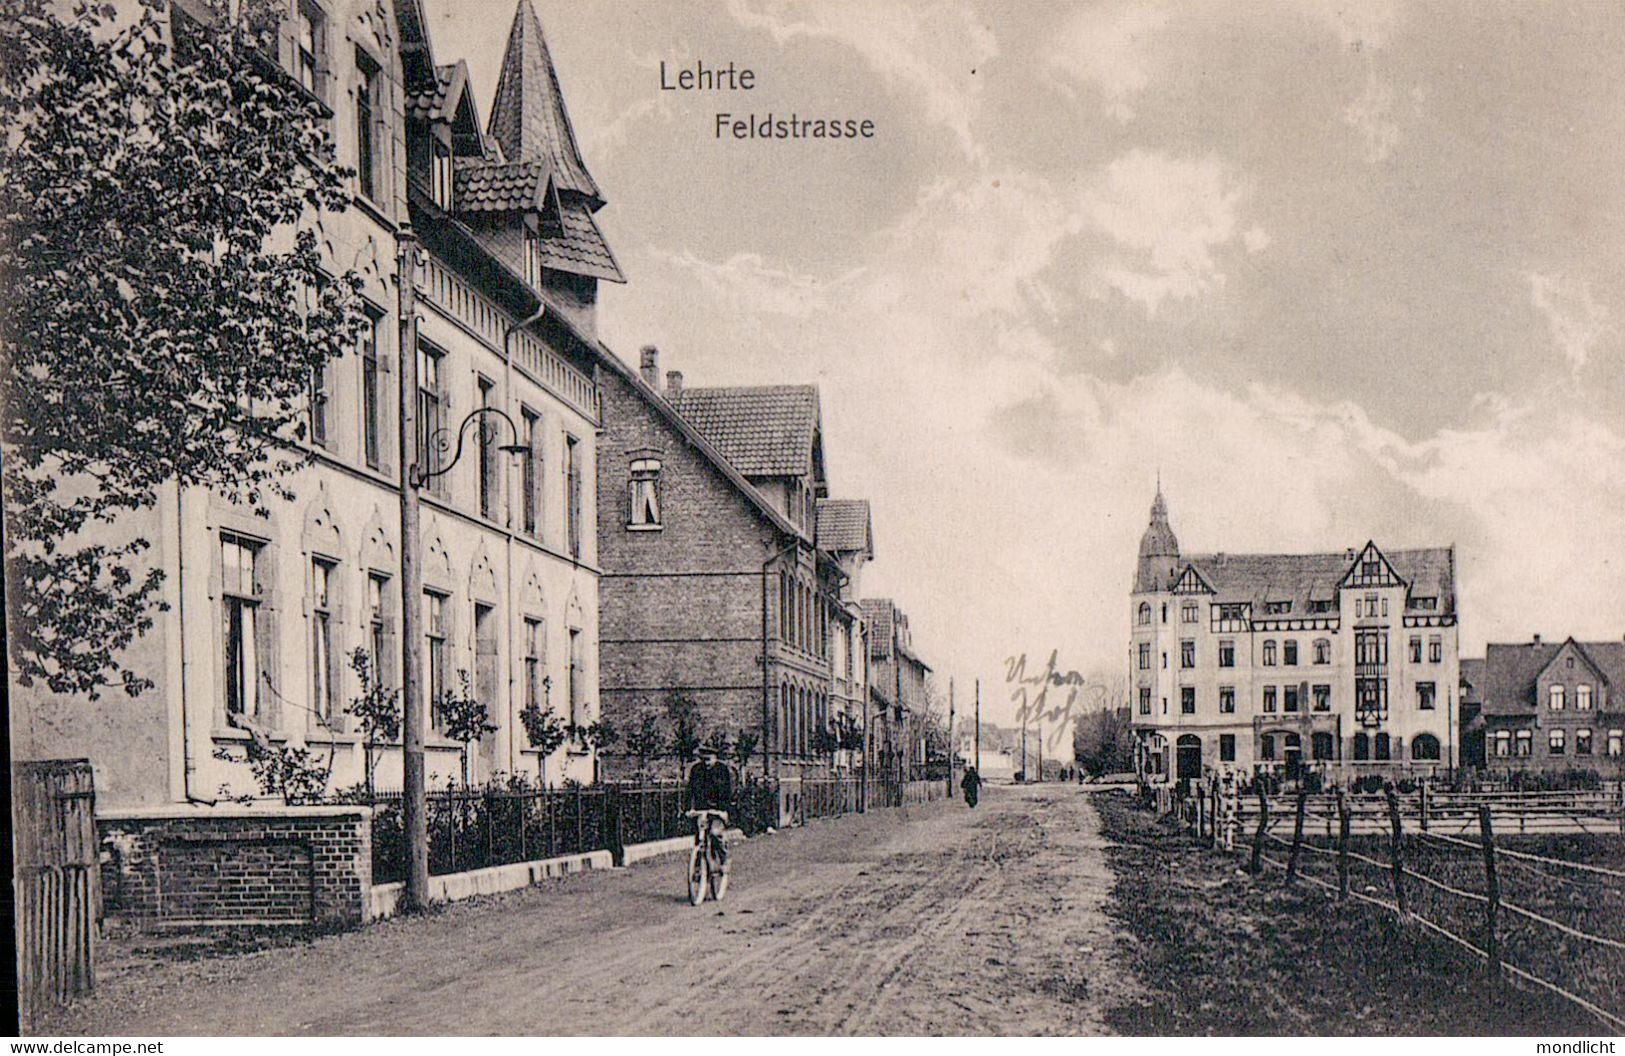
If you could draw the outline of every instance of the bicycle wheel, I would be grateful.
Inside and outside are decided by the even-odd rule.
[[[698,906],[703,902],[706,895],[707,881],[706,873],[708,865],[707,858],[697,843],[692,852],[688,875],[688,896],[692,905]]]
[[[724,896],[728,882],[728,874],[719,839],[713,841],[707,852],[707,870],[709,874],[709,885],[711,897],[715,901],[720,901]]]

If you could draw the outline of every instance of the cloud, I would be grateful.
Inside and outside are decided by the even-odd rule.
[[[687,250],[673,252],[656,248],[649,251],[654,260],[690,275],[715,301],[736,312],[761,312],[802,321],[829,310],[835,292],[855,282],[859,273],[855,271],[826,282],[811,275],[773,266],[758,253],[741,252],[721,262],[705,261]]]
[[[1067,184],[1013,171],[938,180],[897,223],[852,246],[853,270],[825,277],[748,252],[708,262],[691,252],[639,250],[642,314],[605,313],[606,336],[659,341],[694,385],[810,381],[820,384],[832,494],[872,500],[879,559],[864,571],[863,592],[897,597],[909,614],[919,647],[945,677],[982,676],[990,722],[1008,715],[997,691],[1003,656],[1059,648],[1063,664],[1083,670],[1120,662],[1132,560],[1160,468],[1180,540],[1190,551],[1337,551],[1375,537],[1381,546],[1456,545],[1464,655],[1535,632],[1614,637],[1625,622],[1625,571],[1618,553],[1625,445],[1616,417],[1589,413],[1555,388],[1486,395],[1467,408],[1464,427],[1407,435],[1374,420],[1375,407],[1308,396],[1289,382],[1200,376],[1145,350],[1174,336],[1157,307],[1222,288],[1227,257],[1270,248],[1272,239],[1248,214],[1253,181],[1221,159],[1131,151]],[[1531,300],[1553,304],[1567,321],[1553,335],[1582,334],[1583,357],[1597,358],[1596,327],[1609,325],[1586,287],[1563,275],[1530,275]],[[1072,278],[1075,263],[1142,325],[1118,327]],[[976,570],[978,604],[963,605],[966,569]]]
[[[1589,282],[1582,279],[1571,279],[1559,273],[1545,274],[1532,272],[1527,275],[1533,305],[1545,316],[1553,342],[1568,361],[1573,373],[1578,374],[1587,364],[1601,338],[1615,328],[1608,321],[1608,308],[1594,300]]]
[[[1237,205],[1246,195],[1246,185],[1218,158],[1182,159],[1136,149],[1110,162],[1084,196],[1083,207],[1093,224],[1111,240],[1112,247],[1097,263],[1096,278],[1153,314],[1165,299],[1188,300],[1224,284],[1225,279],[1213,251],[1233,239],[1237,225]]]
[[[1351,52],[1367,52],[1385,47],[1399,16],[1394,0],[1362,0],[1352,3],[1341,0],[1319,0],[1311,6],[1327,27],[1334,32]]]
[[[741,26],[766,32],[780,45],[799,38],[832,40],[855,50],[890,87],[911,94],[929,119],[949,130],[963,153],[973,161],[985,156],[972,128],[980,109],[980,91],[985,79],[975,74],[999,53],[992,31],[965,6],[943,0],[928,4],[881,4],[860,0],[837,0],[801,5],[788,0],[729,0],[728,11]]]
[[[1042,59],[1053,83],[1070,97],[1079,85],[1099,93],[1106,114],[1125,124],[1135,117],[1133,101],[1150,83],[1155,69],[1148,42],[1167,28],[1172,12],[1159,4],[1134,3],[1117,6],[1108,5],[1079,10],[1059,31]]]
[[[1373,74],[1368,77],[1364,91],[1343,111],[1343,121],[1359,134],[1364,146],[1363,156],[1368,163],[1375,164],[1383,162],[1392,154],[1400,139],[1400,128],[1394,116],[1395,92]]]

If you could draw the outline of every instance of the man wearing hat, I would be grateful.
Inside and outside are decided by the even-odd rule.
[[[721,851],[722,860],[726,863],[726,849],[723,843],[722,836],[726,823],[726,814],[732,803],[732,775],[728,766],[721,761],[715,746],[701,746],[699,760],[691,769],[688,779],[689,811],[712,811],[722,813],[708,815],[709,834]]]

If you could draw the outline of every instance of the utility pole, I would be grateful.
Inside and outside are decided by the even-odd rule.
[[[1021,739],[1021,774],[1023,783],[1031,782],[1031,776],[1028,772],[1027,761],[1028,720],[1024,702],[1022,718]]]
[[[954,791],[954,760],[956,752],[954,741],[955,704],[954,693],[954,682],[950,676],[949,712],[947,733],[948,763],[947,792],[950,799]]]
[[[1043,777],[1043,737],[1042,714],[1040,711],[1037,722],[1037,780],[1042,783]]]
[[[974,681],[975,697],[974,715],[975,721],[974,746],[974,765],[980,778],[981,774],[980,749],[980,701],[979,678]]]
[[[409,911],[422,909],[428,902],[428,844],[426,823],[425,710],[422,659],[422,574],[418,551],[420,543],[420,502],[417,486],[418,425],[417,418],[418,362],[415,294],[418,242],[409,225],[402,225],[398,235],[399,329],[399,465],[401,528],[401,601],[403,820],[408,865],[402,908]]]

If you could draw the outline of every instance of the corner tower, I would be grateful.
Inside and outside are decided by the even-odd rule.
[[[1133,593],[1137,594],[1163,591],[1170,588],[1180,554],[1178,541],[1169,524],[1166,503],[1159,484],[1151,509],[1149,523],[1141,539]]]

